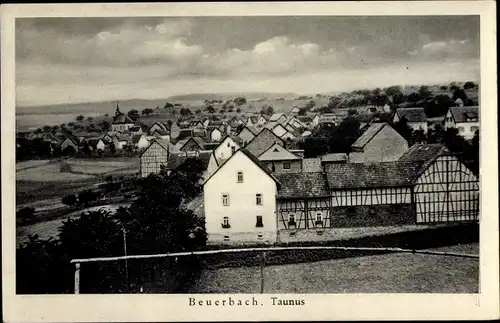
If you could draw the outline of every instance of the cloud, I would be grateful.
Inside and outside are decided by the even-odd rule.
[[[455,39],[451,39],[449,40],[444,40],[428,42],[424,44],[419,48],[411,51],[408,53],[412,56],[420,56],[425,59],[459,59],[475,57],[479,57],[479,48],[478,44],[474,44],[468,39],[457,40]]]

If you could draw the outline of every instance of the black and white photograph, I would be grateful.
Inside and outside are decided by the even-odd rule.
[[[305,307],[308,294],[480,294],[482,220],[490,215],[482,208],[485,175],[483,155],[483,140],[485,112],[481,58],[482,17],[478,14],[405,15],[338,15],[332,14],[236,15],[55,16],[15,17],[13,33],[15,129],[10,130],[16,153],[9,157],[15,167],[14,214],[1,214],[15,221],[15,270],[13,280],[16,295],[138,294],[182,294],[186,309],[224,305]],[[270,295],[258,300],[251,295]]]

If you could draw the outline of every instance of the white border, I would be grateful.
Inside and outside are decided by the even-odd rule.
[[[497,131],[496,44],[495,3],[491,1],[426,1],[416,2],[391,1],[383,2],[234,3],[98,4],[20,5],[2,5],[1,10],[2,129],[2,248],[3,313],[5,322],[138,321],[306,320],[421,319],[491,319],[499,317],[498,216]],[[14,17],[39,17],[62,16],[97,17],[140,16],[224,16],[268,15],[481,15],[481,80],[480,84],[481,112],[481,169],[480,294],[312,294],[295,295],[306,300],[306,306],[284,307],[266,306],[262,308],[213,307],[205,308],[188,307],[188,295],[89,295],[15,296],[15,163],[14,159],[15,91]],[[272,295],[250,295],[268,304]],[[215,299],[217,295],[196,295],[198,299],[208,298]],[[218,295],[224,297],[241,298],[245,295]]]

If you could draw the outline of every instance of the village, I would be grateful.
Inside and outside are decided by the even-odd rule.
[[[167,176],[181,168],[189,169],[190,162],[196,161],[201,169],[200,178],[192,177],[200,189],[181,203],[193,213],[206,239],[202,244],[210,248],[303,243],[324,243],[422,231],[434,228],[453,228],[458,224],[478,223],[479,215],[478,151],[479,107],[474,100],[449,97],[444,115],[427,117],[429,109],[422,106],[436,101],[435,96],[416,102],[394,104],[393,98],[376,88],[367,104],[345,108],[334,106],[335,97],[316,97],[316,101],[329,102],[318,109],[312,96],[292,101],[296,104],[275,112],[269,100],[261,104],[260,111],[249,112],[248,104],[243,97],[230,101],[204,102],[203,112],[192,113],[186,108],[167,104],[163,116],[177,116],[172,111],[180,110],[180,117],[174,121],[162,119],[162,114],[148,111],[140,117],[134,111],[124,114],[117,102],[108,131],[81,132],[45,127],[48,131],[18,133],[17,150],[19,155],[25,154],[20,164],[49,158],[56,176],[83,176],[87,168],[101,168],[92,182],[84,177],[76,187],[61,185],[62,191],[55,189],[50,200],[61,206],[36,210],[23,204],[18,213],[18,246],[29,239],[31,232],[42,238],[56,238],[64,219],[82,212],[106,208],[119,214],[121,208],[130,206],[138,198],[137,180],[148,180],[153,176]],[[25,156],[36,156],[36,151],[27,152],[26,147],[33,149],[33,142],[44,143],[51,151],[30,161]],[[129,166],[116,170],[107,166],[122,160]],[[29,171],[44,172],[40,166],[34,165]],[[455,84],[455,94],[464,91]],[[276,106],[283,105],[283,100],[276,100]],[[238,105],[236,115],[230,116]],[[36,202],[36,191],[31,200]]]

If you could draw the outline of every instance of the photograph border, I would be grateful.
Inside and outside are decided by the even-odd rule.
[[[1,5],[1,63],[2,79],[1,83],[2,101],[1,117],[2,195],[2,255],[3,313],[5,322],[48,322],[159,321],[283,321],[393,319],[446,319],[450,320],[479,319],[494,319],[499,317],[498,183],[497,122],[496,33],[496,7],[494,1],[401,1],[379,2],[367,2],[221,3],[64,4],[12,5]],[[152,16],[304,16],[313,15],[330,16],[463,15],[480,15],[480,64],[481,70],[480,93],[481,117],[480,166],[480,281],[478,294],[296,294],[292,295],[256,294],[212,294],[70,295],[16,295],[15,290],[15,144],[15,18],[28,17],[113,17]],[[189,306],[189,296],[200,300],[211,299],[250,299],[254,297],[264,307],[240,306]],[[303,299],[305,304],[301,306],[273,306],[271,300],[274,295],[283,298]]]

